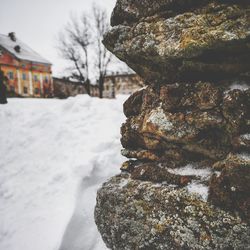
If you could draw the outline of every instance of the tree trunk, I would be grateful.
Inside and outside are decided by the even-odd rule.
[[[84,84],[85,85],[85,89],[88,95],[90,95],[90,83],[89,79],[87,79]]]
[[[102,75],[99,77],[99,98],[103,98],[103,89],[104,85],[103,87],[104,83],[104,79]]]
[[[116,97],[115,90],[115,81],[113,77],[112,79],[112,96],[110,97],[115,98]]]

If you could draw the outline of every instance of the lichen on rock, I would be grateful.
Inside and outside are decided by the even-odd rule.
[[[125,22],[115,27],[104,37],[104,43],[109,50],[115,54],[143,77],[147,83],[157,83],[172,82],[192,80],[203,80],[207,79],[214,80],[236,77],[249,71],[249,53],[250,25],[249,18],[250,14],[249,4],[241,4],[239,0],[236,4],[231,4],[226,1],[223,3],[216,3],[212,1],[207,2],[212,2],[197,9],[199,10],[186,12],[173,17],[163,16],[153,16],[135,21],[128,27]],[[137,3],[140,8],[146,10],[145,5]],[[155,0],[150,6],[158,5]]]
[[[121,167],[121,173],[107,181],[98,191],[95,218],[97,226],[106,245],[111,249],[143,249],[147,250],[158,249],[250,249],[250,201],[249,197],[250,183],[250,27],[250,2],[246,0],[204,0],[200,1],[192,0],[118,0],[112,16],[112,28],[104,38],[104,43],[109,50],[135,70],[144,80],[147,87],[132,94],[124,104],[124,113],[128,119],[121,126],[121,143],[123,147],[122,154],[129,159]]]
[[[126,250],[137,249],[173,249],[171,250],[181,249],[247,249],[250,243],[250,227],[238,217],[212,206],[195,195],[188,193],[186,189],[167,185],[157,185],[149,181],[132,180],[127,173],[112,178],[98,191],[97,204],[95,212],[95,218],[100,232],[105,242],[110,249],[122,249]]]

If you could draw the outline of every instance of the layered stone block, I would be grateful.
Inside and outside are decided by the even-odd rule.
[[[107,246],[112,249],[246,249],[250,244],[249,230],[250,214],[249,182],[250,178],[250,19],[250,5],[249,1],[171,0],[149,1],[118,0],[112,16],[111,24],[115,27],[105,36],[104,43],[107,48],[136,71],[144,80],[147,87],[133,94],[124,104],[124,113],[127,118],[121,129],[122,154],[129,159],[121,167],[122,174],[108,181],[98,192],[95,216],[97,225]]]

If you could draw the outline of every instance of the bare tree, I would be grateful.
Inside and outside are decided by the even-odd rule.
[[[84,13],[79,21],[72,16],[70,21],[64,29],[64,31],[59,34],[59,49],[63,57],[68,60],[73,64],[72,73],[72,77],[82,83],[85,87],[87,93],[90,94],[89,66],[89,57],[88,53],[91,42],[91,27],[89,23],[88,18]]]
[[[103,96],[103,91],[104,79],[107,73],[108,65],[109,67],[112,58],[111,53],[107,51],[102,42],[104,34],[108,31],[109,27],[109,22],[107,12],[103,9],[95,4],[94,3],[92,10],[92,15],[88,16],[84,13],[79,21],[77,18],[71,17],[70,21],[63,31],[59,36],[59,49],[63,57],[71,62],[73,66],[72,70],[72,77],[78,80],[84,84],[88,94],[90,92],[90,88],[89,74],[91,62],[90,59],[90,55],[92,56],[94,69],[93,72],[97,72],[95,76],[98,80],[99,88],[99,97],[102,98]]]
[[[97,69],[98,74],[99,92],[99,97],[102,98],[103,96],[103,91],[104,79],[107,73],[107,70],[112,58],[112,54],[106,49],[102,43],[103,38],[104,34],[108,31],[109,27],[109,23],[106,11],[98,6],[94,4],[92,9],[93,9],[94,22],[95,32],[95,37],[96,55],[95,66]]]

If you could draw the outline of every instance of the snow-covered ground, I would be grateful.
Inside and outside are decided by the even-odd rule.
[[[0,106],[0,250],[102,250],[106,249],[97,231],[94,221],[93,214],[95,202],[96,190],[104,180],[119,172],[119,166],[125,160],[120,154],[120,126],[125,118],[122,112],[122,104],[127,97],[121,96],[114,100],[102,100],[82,95],[64,100],[20,99],[9,99],[9,104]]]

